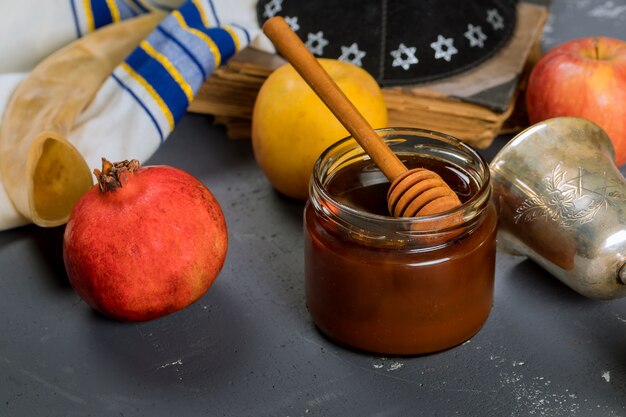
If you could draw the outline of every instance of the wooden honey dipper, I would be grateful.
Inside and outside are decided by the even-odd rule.
[[[438,174],[423,168],[408,169],[386,144],[336,84],[281,16],[275,16],[265,22],[263,30],[279,52],[295,69],[367,153],[391,183],[387,196],[389,212],[396,217],[405,217],[424,216],[443,212],[461,205],[460,199]]]

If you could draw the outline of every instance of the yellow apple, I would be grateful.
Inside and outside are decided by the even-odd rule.
[[[308,197],[308,185],[314,164],[319,155],[330,145],[349,135],[346,130],[290,64],[285,64],[277,69],[266,79],[259,92],[254,106],[252,120],[252,143],[255,159],[271,184],[280,192],[295,199],[304,200]],[[327,59],[319,59],[320,63],[346,95],[374,128],[387,127],[387,111],[380,87],[371,75],[359,67],[342,61]]]

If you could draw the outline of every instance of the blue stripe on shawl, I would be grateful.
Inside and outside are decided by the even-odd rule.
[[[222,62],[226,62],[226,60],[236,53],[236,45],[230,33],[224,29],[219,27],[213,27],[211,28],[203,28],[202,30],[214,41],[218,48],[221,54],[222,58]]]
[[[82,35],[80,28],[79,20],[76,6],[75,1],[77,0],[71,0],[70,2],[75,26],[77,37],[79,39]]]
[[[170,62],[175,68],[181,76],[191,88],[194,95],[205,80],[205,72],[198,67],[196,62],[192,59],[184,49],[180,47],[180,43],[174,42],[161,30],[157,30],[150,34],[146,40],[149,44]]]
[[[151,85],[168,107],[174,118],[174,123],[178,122],[185,112],[189,104],[186,96],[182,88],[163,66],[149,55],[141,48],[136,48],[126,59],[126,63],[134,69],[147,83]]]
[[[116,3],[118,7],[118,9],[120,13],[120,19],[123,20],[133,17],[137,16],[138,15],[137,11],[128,5],[125,1],[121,0],[116,0]]]
[[[155,117],[149,110],[147,107],[135,93],[127,86],[124,83],[121,79],[114,74],[111,74],[112,78],[126,91],[131,95],[140,106],[146,113],[152,122],[156,129],[158,133],[160,138],[160,142],[163,143],[165,139],[162,131]]]
[[[211,74],[215,68],[215,58],[205,42],[197,36],[193,34],[181,27],[177,19],[176,19],[171,16],[169,16],[161,22],[160,27],[180,43],[186,46],[187,52],[193,57],[194,61],[198,62],[202,68],[205,74]]]
[[[106,0],[92,0],[90,1],[94,22],[95,30],[106,25],[112,23],[113,19],[112,14],[107,4]]]
[[[184,18],[188,26],[198,29],[205,28],[202,19],[200,12],[192,1],[187,1],[178,9],[181,14]]]
[[[217,26],[220,26],[221,24],[219,18],[212,0],[208,0],[209,5],[211,9],[213,15],[215,19]]]
[[[230,26],[235,27],[239,29],[245,34],[246,38],[246,44],[248,44],[251,42],[251,38],[248,30],[243,26],[236,23],[231,23]]]
[[[165,29],[161,24],[157,29],[160,33],[170,41],[175,44],[186,54],[189,59],[200,73],[201,73],[203,80],[207,78],[207,74],[205,69],[193,53],[189,50],[187,45],[184,44],[180,41],[172,34]]]

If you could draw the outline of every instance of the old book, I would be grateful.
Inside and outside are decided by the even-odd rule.
[[[542,30],[549,14],[547,3],[540,1],[522,1],[517,4],[517,23],[510,41],[491,58],[468,71],[433,82],[412,86],[383,87],[383,94],[389,110],[389,126],[416,127],[434,130],[449,134],[477,147],[488,147],[498,133],[515,131],[523,127],[525,122],[523,107],[515,104],[520,100],[527,73],[538,54]],[[215,115],[215,122],[226,126],[228,136],[232,138],[249,138],[253,105],[261,85],[273,70],[285,62],[280,56],[249,48],[242,51],[214,73],[200,89],[190,107],[191,112]]]

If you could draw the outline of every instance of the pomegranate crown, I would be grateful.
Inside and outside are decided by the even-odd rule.
[[[98,182],[101,192],[112,192],[124,186],[128,182],[128,177],[133,174],[140,166],[139,161],[135,159],[112,163],[105,158],[102,158],[102,170],[94,169],[94,174]]]

